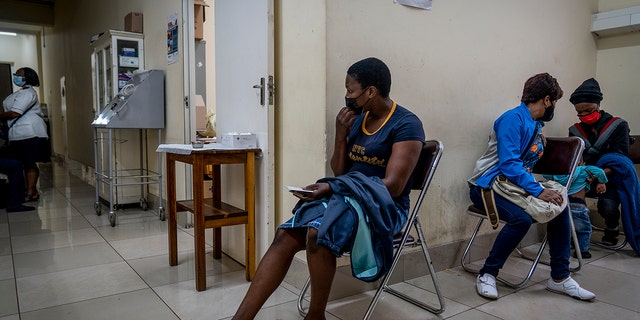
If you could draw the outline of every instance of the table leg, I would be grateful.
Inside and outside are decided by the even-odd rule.
[[[167,181],[167,192],[168,226],[168,236],[169,258],[169,265],[174,266],[178,264],[177,253],[177,231],[176,210],[177,212],[176,199],[175,162],[168,153],[166,159]]]
[[[247,210],[248,220],[245,226],[245,234],[246,238],[245,249],[245,259],[247,264],[246,269],[246,280],[249,281],[252,279],[256,268],[255,255],[255,154],[252,152],[248,152],[246,157],[244,177],[245,181],[245,210]]]
[[[213,248],[213,255],[214,259],[220,259],[221,257],[221,230],[222,230],[219,226],[218,228],[214,228],[212,229],[213,237],[213,243],[214,241]]]
[[[213,202],[214,206],[221,206],[221,169],[219,164],[212,166],[213,184],[212,192],[213,196]],[[221,228],[213,228],[213,243],[214,241],[213,250],[213,256],[216,260],[221,258]]]
[[[204,201],[204,162],[203,155],[197,155],[193,165],[193,176],[194,230],[194,244],[196,291],[202,291],[206,290],[206,269],[205,254]]]

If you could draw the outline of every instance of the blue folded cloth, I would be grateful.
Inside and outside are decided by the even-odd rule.
[[[609,182],[614,184],[618,192],[619,197],[621,201],[621,217],[623,229],[626,238],[631,247],[640,255],[640,182],[633,163],[627,156],[616,153],[609,153],[602,156],[598,161],[596,165],[602,168],[610,168],[616,173],[609,177]]]

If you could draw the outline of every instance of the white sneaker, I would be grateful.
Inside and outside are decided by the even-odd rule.
[[[494,276],[490,274],[486,273],[482,276],[478,275],[476,285],[477,293],[482,296],[491,299],[498,299],[498,292],[496,286],[496,280]]]
[[[585,289],[581,288],[579,284],[574,280],[570,277],[561,282],[557,283],[553,279],[549,279],[546,286],[547,290],[557,293],[565,294],[579,300],[591,300],[595,298],[595,294]]]

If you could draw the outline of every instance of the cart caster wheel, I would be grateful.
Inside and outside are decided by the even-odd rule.
[[[99,202],[95,202],[97,203],[94,203],[94,208],[97,216],[100,216],[102,212],[102,207]]]
[[[114,227],[115,227],[116,223],[116,216],[114,212],[110,212],[108,218],[111,226]]]
[[[158,208],[159,214],[159,218],[161,221],[165,221],[166,219],[166,214],[164,208],[160,207]]]
[[[148,209],[148,204],[145,198],[141,198],[139,202],[140,206],[141,207],[143,211],[147,211]]]

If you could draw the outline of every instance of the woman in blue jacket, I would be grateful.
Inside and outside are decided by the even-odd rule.
[[[383,237],[390,240],[377,244],[382,246],[381,251],[392,251],[392,238],[404,225],[407,219],[412,172],[418,160],[425,138],[422,124],[418,117],[389,98],[391,79],[389,68],[377,58],[368,58],[357,62],[348,69],[345,82],[346,91],[345,104],[336,117],[335,149],[331,160],[331,165],[335,178],[326,178],[303,188],[312,192],[294,192],[301,200],[294,210],[294,217],[280,226],[270,247],[260,262],[250,287],[233,319],[253,319],[264,303],[282,281],[296,252],[306,250],[311,283],[311,300],[306,319],[323,319],[336,267],[336,256],[350,249],[351,241],[355,236],[354,229],[341,223],[334,223],[334,218],[342,210],[350,211],[354,205],[366,208],[372,201],[380,201],[381,212],[370,212],[376,221],[371,230],[379,233],[374,238]],[[348,189],[355,185],[364,187],[357,191]],[[338,227],[327,227],[327,223]]]
[[[502,114],[494,123],[486,152],[476,163],[473,175],[468,181],[470,188],[470,197],[475,206],[483,208],[482,188],[490,188],[496,176],[502,175],[521,187],[537,198],[558,204],[562,203],[562,195],[555,191],[543,188],[535,179],[531,171],[537,161],[543,153],[545,141],[541,133],[543,122],[552,120],[556,103],[564,94],[556,79],[545,72],[529,78],[525,83],[520,105]],[[499,233],[488,256],[478,275],[476,288],[479,295],[492,299],[497,299],[496,277],[509,256],[526,234],[534,221],[523,209],[495,193],[495,206],[501,220],[506,221],[505,225]],[[594,294],[582,288],[570,276],[569,266],[570,248],[570,224],[568,210],[564,211],[548,223],[547,222],[551,273],[551,277],[547,283],[547,289],[554,292],[566,294],[577,299],[588,300],[595,298]]]

